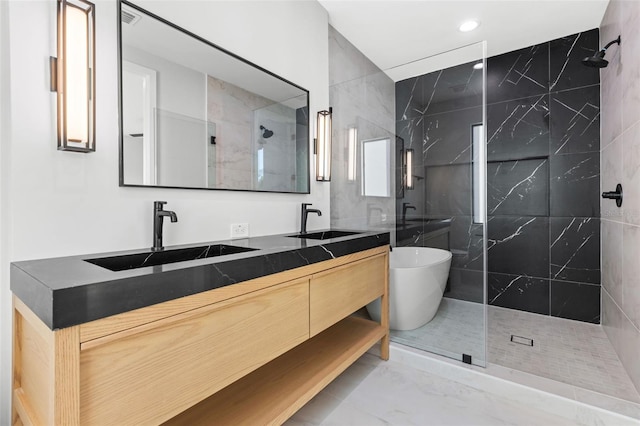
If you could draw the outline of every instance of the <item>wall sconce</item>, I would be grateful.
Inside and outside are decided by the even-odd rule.
[[[332,107],[327,110],[318,111],[317,118],[317,136],[315,141],[316,149],[316,181],[330,181],[331,177],[331,168],[332,124]]]
[[[405,166],[405,189],[414,189],[413,168],[413,159],[414,149],[407,149],[404,154]]]
[[[58,0],[57,17],[57,50],[58,58],[50,57],[51,77],[51,90],[57,92],[57,109],[58,149],[79,152],[95,152],[95,5],[85,0]]]
[[[352,127],[348,129],[347,164],[347,180],[352,182],[356,180],[357,162],[357,145],[358,131],[356,127]]]

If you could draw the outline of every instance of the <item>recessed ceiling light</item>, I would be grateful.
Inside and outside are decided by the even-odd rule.
[[[463,23],[459,26],[459,30],[462,32],[467,32],[471,31],[475,29],[479,26],[479,22],[474,20],[470,20]]]
[[[475,69],[478,70],[483,69],[483,62],[479,62],[473,65],[474,70]]]

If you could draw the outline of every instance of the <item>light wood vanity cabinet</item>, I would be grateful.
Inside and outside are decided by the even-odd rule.
[[[383,306],[387,306],[388,278],[388,245],[143,308],[52,332],[18,299],[14,297],[14,347],[13,424],[76,425],[226,424],[281,424],[377,342],[381,340],[381,358],[388,359],[388,310],[384,309],[382,324],[350,315],[375,298],[383,296]]]

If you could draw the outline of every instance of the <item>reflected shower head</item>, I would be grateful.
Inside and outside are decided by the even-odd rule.
[[[609,62],[604,58],[606,50],[612,45],[616,43],[620,45],[621,39],[619,35],[618,38],[607,44],[604,48],[597,52],[592,56],[584,58],[581,62],[586,66],[596,68],[603,68],[607,66]]]
[[[265,139],[267,139],[273,136],[274,132],[266,128],[262,125],[260,125],[260,130],[262,130],[263,131],[262,136]]]

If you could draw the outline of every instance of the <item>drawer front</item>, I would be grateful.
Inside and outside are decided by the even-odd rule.
[[[114,425],[155,424],[165,421],[306,340],[309,336],[309,281],[305,279],[284,284],[195,310],[154,324],[139,327],[140,331],[90,348],[81,352],[80,373],[80,392],[81,424]]]
[[[385,254],[366,259],[325,272],[313,275],[310,284],[310,335],[314,336],[339,321],[351,314],[373,300],[381,296],[384,292],[386,283],[388,279],[387,266],[388,255]]]

